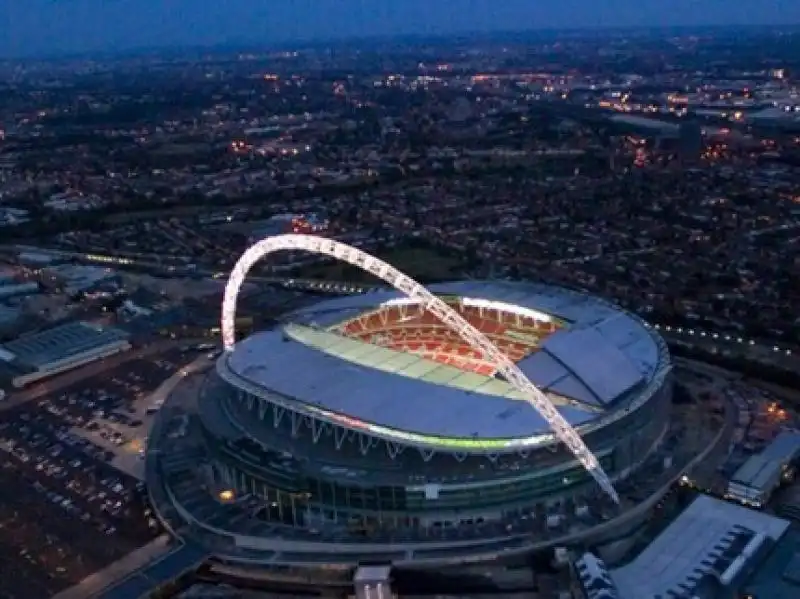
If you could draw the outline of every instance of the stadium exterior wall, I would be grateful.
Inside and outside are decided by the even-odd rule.
[[[270,517],[295,526],[340,525],[348,528],[354,521],[369,527],[432,527],[478,521],[502,521],[530,511],[540,511],[553,501],[584,496],[596,489],[590,476],[565,449],[556,443],[530,451],[497,456],[403,450],[381,450],[384,441],[359,434],[337,448],[336,433],[308,416],[275,411],[267,400],[222,380],[212,390],[242,434],[237,440],[221,439],[206,431],[214,459],[214,471],[220,483],[244,493],[262,496],[278,507]],[[669,369],[645,388],[637,390],[636,408],[617,412],[614,420],[602,426],[588,427],[583,436],[588,446],[598,455],[612,479],[626,479],[657,446],[668,426],[672,381]],[[374,471],[356,476],[372,462]],[[322,463],[329,467],[314,470],[307,465]],[[257,422],[265,434],[253,434]],[[287,454],[292,454],[292,464],[285,467]],[[488,470],[492,475],[477,475]],[[257,459],[243,459],[249,454]]]

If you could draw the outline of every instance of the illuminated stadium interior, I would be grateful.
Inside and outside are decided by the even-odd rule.
[[[402,299],[390,301],[376,309],[332,327],[332,331],[381,347],[385,347],[486,376],[494,376],[498,368],[480,352],[469,345],[456,333],[417,303]],[[445,296],[440,298],[489,339],[507,356],[516,363],[537,350],[546,338],[563,327],[563,323],[548,315],[509,304],[478,299]]]

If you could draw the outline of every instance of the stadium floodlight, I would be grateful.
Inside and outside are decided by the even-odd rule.
[[[521,392],[527,402],[534,407],[547,422],[558,439],[566,445],[586,470],[615,502],[619,504],[619,498],[608,476],[602,468],[597,458],[585,444],[580,436],[549,400],[500,349],[458,313],[416,281],[389,264],[367,253],[343,243],[322,237],[299,234],[283,234],[269,237],[257,242],[245,251],[234,266],[227,282],[223,299],[221,326],[224,350],[229,352],[233,350],[235,343],[235,326],[236,306],[240,288],[253,265],[265,256],[278,251],[290,250],[301,250],[338,259],[372,274],[414,300],[434,315],[492,363],[508,382]]]

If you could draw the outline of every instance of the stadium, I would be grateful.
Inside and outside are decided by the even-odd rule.
[[[368,543],[375,550],[431,543],[440,554],[450,540],[461,546],[525,533],[526,541],[543,539],[565,529],[564,511],[599,522],[619,515],[613,484],[631,478],[657,451],[668,433],[671,398],[671,363],[664,341],[638,318],[598,298],[554,286],[503,281],[462,281],[403,291],[382,291],[329,299],[289,314],[278,327],[235,341],[231,326],[236,313],[223,309],[225,348],[199,392],[198,411],[207,459],[207,477],[219,497],[244,499],[260,524],[240,527],[217,524],[213,531],[233,534],[237,548],[265,549],[271,546],[266,534],[320,541],[305,545],[324,553],[323,542]],[[201,502],[196,483],[185,482],[185,504]],[[524,384],[529,380],[543,399],[533,400]],[[412,553],[394,551],[393,560],[408,558]],[[500,350],[506,362],[487,353]],[[492,343],[483,352],[480,337]],[[580,436],[577,446],[569,436],[572,432]],[[541,527],[539,539],[529,534]]]
[[[251,335],[218,360],[215,398],[224,402],[234,427],[243,435],[231,444],[219,444],[219,475],[245,492],[256,492],[275,504],[275,516],[304,527],[357,522],[359,527],[445,527],[504,519],[509,511],[532,510],[535,504],[582,493],[594,487],[591,477],[555,437],[545,419],[482,356],[413,300],[388,292],[330,300],[298,313],[278,329]],[[606,471],[622,477],[653,449],[668,422],[669,390],[665,376],[669,363],[663,345],[637,320],[598,300],[556,288],[505,283],[466,282],[433,286],[432,291],[487,336],[536,384],[587,442]],[[248,468],[241,456],[253,453],[272,456],[272,470]]]

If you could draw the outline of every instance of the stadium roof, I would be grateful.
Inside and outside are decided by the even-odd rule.
[[[488,299],[518,306],[554,316],[572,325],[569,329],[594,328],[610,343],[623,352],[645,376],[650,376],[659,368],[660,352],[657,345],[638,320],[624,312],[618,307],[596,297],[548,285],[503,281],[461,281],[434,285],[428,287],[435,294]],[[327,300],[295,313],[295,319],[313,323],[321,327],[332,326],[388,301],[403,297],[402,292],[384,291],[361,295],[354,295]]]
[[[284,331],[289,338],[311,347],[316,348],[327,354],[349,362],[391,374],[395,374],[433,384],[459,389],[470,392],[517,400],[521,400],[525,397],[512,385],[504,380],[467,371],[425,358],[419,355],[376,346],[366,342],[327,331],[294,324],[285,326]],[[594,406],[585,406],[554,394],[550,394],[551,400],[558,405],[571,403],[583,411],[602,411]]]
[[[281,330],[258,333],[238,343],[233,353],[221,360],[221,374],[232,373],[259,389],[264,389],[311,407],[401,431],[409,431],[431,436],[467,439],[514,439],[551,431],[544,420],[506,381],[467,372],[417,356],[382,348],[321,329],[400,297],[400,293],[381,292],[326,301],[295,314],[295,322],[313,323],[316,327],[288,325]],[[644,386],[667,361],[655,339],[639,321],[599,299],[548,286],[500,282],[467,282],[432,286],[435,293],[500,301],[553,315],[567,321],[566,328],[552,335],[540,350],[520,361],[518,365],[551,398],[568,421],[575,426],[589,423],[612,408],[628,404],[629,391]]]
[[[419,370],[428,369],[426,378],[411,378],[403,375],[387,378],[387,371],[349,361],[334,354],[323,352],[303,342],[317,336],[309,329],[299,331],[296,327],[287,329],[287,342],[281,333],[256,335],[241,342],[234,353],[228,357],[228,367],[236,374],[276,393],[328,411],[403,431],[412,431],[424,435],[459,438],[516,438],[550,430],[542,417],[524,401],[502,397],[493,397],[480,392],[444,385],[461,376],[461,370],[441,366],[435,362],[414,357],[414,364]],[[593,419],[595,412],[562,406],[559,411],[574,425]],[[488,378],[468,374],[462,384],[477,387]],[[388,350],[379,354],[388,358],[391,351],[400,361],[408,354]],[[363,352],[379,351],[373,346],[362,342]],[[509,390],[501,381],[496,381],[503,391]],[[320,333],[330,338],[336,335]]]

